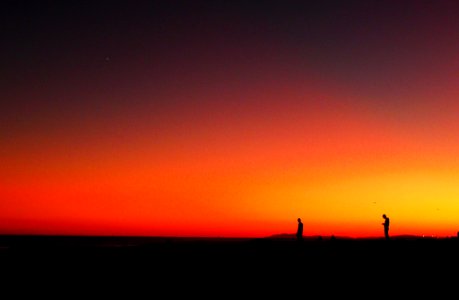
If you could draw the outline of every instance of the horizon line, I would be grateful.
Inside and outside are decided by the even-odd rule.
[[[0,233],[0,237],[53,237],[98,238],[153,238],[176,239],[251,239],[296,239],[295,233],[283,233],[264,236],[207,236],[197,235],[193,236],[185,235],[184,236],[178,235],[131,235],[99,234],[61,234],[19,233]],[[323,238],[328,239],[334,238],[341,239],[384,239],[384,236],[361,236],[357,237],[353,236],[328,234],[326,235],[316,234],[314,235],[304,235],[303,239],[319,239]],[[411,239],[415,238],[426,239],[436,239],[459,238],[459,232],[458,235],[448,235],[442,236],[418,234],[406,234],[392,235],[390,239]]]

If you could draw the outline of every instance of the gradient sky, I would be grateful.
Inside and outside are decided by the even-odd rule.
[[[459,1],[323,1],[4,1],[0,6],[0,111],[0,234],[55,234],[256,237],[295,232],[298,216],[303,219],[305,235],[383,236],[383,212],[391,218],[391,235],[455,236],[459,229]]]

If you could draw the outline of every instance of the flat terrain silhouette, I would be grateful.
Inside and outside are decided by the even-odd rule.
[[[369,287],[385,289],[384,285],[390,284],[388,288],[401,287],[411,292],[410,282],[431,287],[436,281],[444,285],[450,280],[457,280],[456,273],[459,262],[459,241],[456,237],[439,239],[415,237],[393,237],[388,242],[384,237],[363,239],[319,237],[305,237],[302,243],[298,245],[295,235],[260,238],[202,238],[146,237],[82,237],[60,236],[0,236],[0,262],[4,279],[18,283],[46,282],[58,286],[81,291],[90,286],[99,288],[104,287],[104,293],[123,287],[151,289],[156,293],[160,291],[175,295],[188,291],[189,295],[206,293],[210,296],[213,289],[237,294],[243,291],[262,293],[274,288],[293,292],[297,289],[315,289],[317,284],[335,286],[352,286],[362,291]]]

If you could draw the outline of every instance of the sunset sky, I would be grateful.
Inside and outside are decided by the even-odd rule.
[[[166,236],[259,237],[295,232],[299,216],[304,222],[304,235],[329,235],[359,237],[383,236],[383,213],[391,219],[390,235],[456,236],[459,227],[459,1],[363,1],[78,1],[4,1],[0,6],[0,234],[129,235]]]

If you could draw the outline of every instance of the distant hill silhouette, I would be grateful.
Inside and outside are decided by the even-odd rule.
[[[337,239],[353,239],[353,238],[345,236],[334,236],[330,235],[326,236],[320,235],[311,235],[309,236],[304,236],[304,239],[307,240],[313,240],[328,239],[332,239],[332,237],[336,238]],[[265,237],[268,239],[296,239],[296,235],[294,234],[280,233],[282,234],[275,234]]]
[[[346,236],[324,235],[312,235],[310,236],[304,236],[304,239],[309,240],[316,240],[321,239],[328,240],[333,238],[343,240],[343,239],[350,240],[366,240],[383,239],[383,236],[378,236],[358,237],[358,238]],[[410,235],[404,234],[406,235],[395,235],[390,238],[396,240],[408,240],[429,239],[442,239],[441,237],[437,237],[417,235]],[[296,239],[295,233],[281,233],[279,234],[274,234],[264,238],[271,239]],[[446,238],[451,238],[449,237],[443,237]]]

